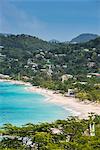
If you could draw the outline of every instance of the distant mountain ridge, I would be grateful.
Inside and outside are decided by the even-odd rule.
[[[59,43],[61,42],[55,39],[53,39],[48,42],[53,43]]]
[[[100,36],[96,34],[84,33],[82,34],[81,34],[78,36],[74,38],[69,42],[74,43],[80,43],[87,42],[91,40],[95,39]]]

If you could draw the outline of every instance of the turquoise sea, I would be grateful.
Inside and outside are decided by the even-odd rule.
[[[9,82],[0,82],[0,126],[6,123],[11,123],[15,125],[22,125],[30,122],[32,123],[36,123],[48,121],[48,122],[53,121],[57,119],[63,119],[68,117],[71,113],[70,111],[66,110],[63,108],[54,104],[48,103],[45,102],[46,97],[42,95],[35,93],[29,92],[25,90],[25,86],[23,85],[19,85],[13,84]]]

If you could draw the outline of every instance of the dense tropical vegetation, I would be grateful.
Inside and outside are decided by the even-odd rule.
[[[21,127],[17,127],[13,125],[9,124],[6,124],[1,128],[0,133],[2,133],[3,137],[5,135],[8,137],[3,138],[1,142],[0,143],[0,149],[3,150],[16,150],[14,149],[22,150],[26,150],[24,149],[31,150],[95,150],[99,150],[100,146],[100,116],[96,115],[95,115],[94,119],[90,119],[92,118],[90,114],[90,116],[89,119],[80,119],[76,117],[70,117],[65,120],[58,120],[52,123],[48,123],[34,124],[29,123]],[[95,135],[91,137],[89,125],[93,122],[95,123]],[[91,115],[94,116],[94,114]]]

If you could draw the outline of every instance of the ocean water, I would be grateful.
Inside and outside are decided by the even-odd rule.
[[[0,126],[6,123],[11,123],[15,125],[22,125],[28,123],[30,123],[49,122],[53,121],[57,119],[62,119],[66,118],[71,115],[71,112],[68,110],[66,110],[63,108],[54,104],[48,103],[45,102],[46,97],[42,95],[35,93],[26,91],[24,85],[19,85],[13,84],[9,82],[0,82]]]

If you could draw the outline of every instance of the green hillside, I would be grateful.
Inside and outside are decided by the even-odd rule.
[[[7,74],[11,76],[17,75],[19,72],[23,75],[27,75],[30,76],[35,74],[36,76],[36,73],[40,73],[46,70],[46,72],[50,71],[51,69],[52,75],[60,76],[67,73],[75,75],[80,74],[86,74],[90,72],[99,72],[100,64],[100,38],[90,41],[86,43],[78,44],[59,43],[55,43],[47,42],[32,36],[21,34],[23,35],[5,35],[1,34],[0,37],[0,45],[4,47],[0,49],[0,73]],[[34,66],[32,65],[36,65],[36,67]]]

